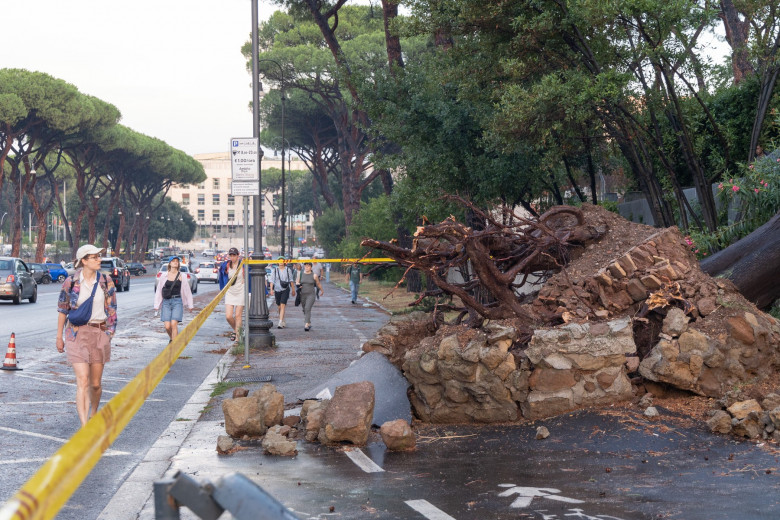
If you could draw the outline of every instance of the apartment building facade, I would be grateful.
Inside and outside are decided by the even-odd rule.
[[[226,250],[231,247],[243,248],[244,242],[244,197],[231,195],[231,163],[228,151],[216,153],[200,154],[192,156],[203,165],[207,177],[205,181],[196,185],[173,185],[167,195],[188,211],[198,226],[193,240],[187,243],[177,243],[177,247],[199,251],[206,249]],[[273,229],[275,211],[278,211],[281,198],[281,190],[264,194],[262,209],[263,233],[263,244],[268,245],[266,238],[269,230]],[[300,237],[312,236],[312,214],[304,214],[287,217],[287,227],[292,223],[295,242]],[[249,210],[247,219],[250,249],[254,249],[254,228],[253,224],[254,206],[253,197],[247,197]],[[266,155],[261,162],[262,171],[272,168],[281,169],[281,158]],[[294,159],[284,166],[294,170],[302,170],[306,167],[301,161]]]

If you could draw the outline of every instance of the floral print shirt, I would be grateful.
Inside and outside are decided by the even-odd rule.
[[[98,272],[100,286],[104,293],[104,307],[107,318],[106,325],[106,333],[112,337],[116,329],[117,321],[117,312],[116,291],[115,286],[111,278]],[[63,284],[58,300],[58,312],[68,315],[69,310],[77,308],[77,304],[80,291],[80,284],[79,282],[82,269],[79,269],[72,275],[67,278]],[[68,322],[65,331],[66,338],[71,340],[75,338],[78,327],[73,325]]]

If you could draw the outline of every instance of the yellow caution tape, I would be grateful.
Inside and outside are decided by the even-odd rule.
[[[249,265],[281,264],[302,263],[393,263],[397,260],[390,258],[342,258],[340,259],[307,259],[263,260],[256,260],[248,259],[244,262]]]
[[[100,459],[102,454],[109,448],[178,358],[222,298],[230,285],[229,282],[208,305],[188,324],[170,344],[75,434],[48,460],[0,510],[0,520],[53,519]],[[231,282],[241,273],[238,269]]]

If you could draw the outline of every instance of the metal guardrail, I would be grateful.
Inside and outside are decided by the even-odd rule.
[[[268,493],[241,473],[232,473],[222,477],[215,483],[208,481],[201,484],[191,477],[178,471],[173,478],[154,482],[155,520],[180,520],[180,509],[183,505],[204,520],[215,520],[221,516],[224,511],[228,511],[237,520],[300,520],[295,515]]]

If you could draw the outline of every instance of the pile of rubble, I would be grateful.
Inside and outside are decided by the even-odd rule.
[[[258,390],[250,394],[246,388],[234,388],[233,398],[224,400],[222,404],[225,420],[226,436],[219,436],[216,450],[221,454],[228,454],[236,450],[234,439],[249,441],[260,439],[263,450],[270,455],[293,456],[297,454],[297,441],[301,439],[333,446],[346,444],[363,447],[369,442],[375,402],[374,386],[369,380],[337,387],[332,398],[328,400],[307,400],[302,404],[300,415],[284,415],[284,396],[271,384],[266,384]],[[415,447],[415,436],[409,423],[401,418],[383,423],[378,433],[389,450],[409,450]]]
[[[780,323],[745,300],[729,281],[706,276],[677,227],[660,230],[629,222],[598,207],[583,207],[588,223],[609,228],[603,239],[575,252],[574,259],[562,272],[553,275],[525,307],[541,324],[558,315],[560,325],[536,327],[529,343],[520,343],[519,325],[509,320],[489,322],[480,329],[443,325],[434,330],[430,315],[416,314],[392,320],[363,346],[365,351],[382,351],[401,369],[411,385],[410,400],[417,417],[426,422],[500,422],[547,417],[580,408],[640,399],[653,382],[719,399],[732,389],[776,378],[780,360]],[[752,409],[746,416],[729,415],[733,433],[750,436],[774,434],[776,411]],[[717,422],[719,431],[725,430],[725,416],[717,413]]]

